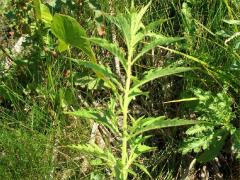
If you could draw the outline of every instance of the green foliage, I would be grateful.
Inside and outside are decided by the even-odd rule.
[[[195,90],[194,89],[194,93],[199,100],[199,103],[195,110],[198,116],[198,121],[203,123],[192,126],[186,131],[187,137],[184,142],[182,149],[183,154],[193,151],[197,153],[204,151],[199,155],[198,160],[202,162],[206,162],[211,160],[215,158],[219,154],[225,143],[225,141],[228,135],[235,133],[236,129],[231,123],[235,116],[234,112],[232,110],[232,98],[227,95],[225,91],[219,93],[215,96],[209,92],[205,92],[199,89]]]
[[[91,49],[90,44],[88,40],[86,40],[86,36],[87,36],[85,31],[79,24],[75,19],[68,16],[59,14],[55,14],[51,25],[51,30],[54,35],[60,40],[68,45],[79,48],[80,49],[85,53],[92,59],[93,58],[94,60],[94,55]]]
[[[1,15],[8,6],[10,2],[10,0],[5,0],[7,1],[1,1],[0,4],[0,13]]]
[[[133,123],[133,127],[131,137],[133,136],[133,137],[143,133],[147,131],[153,130],[156,129],[171,127],[186,125],[190,125],[198,123],[195,121],[180,119],[166,119],[164,116],[160,117],[162,116],[155,118],[152,117],[148,118],[144,118]]]
[[[233,133],[232,137],[233,135],[233,143],[232,147],[233,151],[236,155],[237,158],[240,159],[240,129],[239,128]]]
[[[50,24],[51,26],[51,22],[53,18],[48,7],[44,4],[42,4],[40,0],[34,0],[33,3],[35,11],[35,15],[38,20],[41,20],[49,26]]]
[[[223,174],[223,179],[238,179],[240,153],[239,104],[239,46],[239,5],[238,1],[203,1],[197,0],[171,1],[157,0],[153,1],[125,0],[120,3],[115,0],[72,0],[6,0],[0,2],[0,129],[0,179],[151,179],[185,179],[185,173],[189,167],[190,158],[197,159],[196,169],[192,168],[187,178],[198,178],[198,171],[204,164],[209,172],[210,178],[215,179],[217,174]],[[179,155],[179,144],[186,128],[170,128],[185,125],[194,125],[186,131],[186,137],[181,149],[184,156]],[[15,52],[14,47],[21,37],[25,38],[19,53]],[[117,59],[120,61],[120,74],[114,71]],[[99,125],[96,133],[91,130],[93,121]],[[194,88],[195,97],[189,98],[189,90]],[[217,164],[221,168],[215,168],[216,161],[213,159],[219,155]],[[187,110],[181,108],[188,104],[193,105]],[[229,87],[223,91],[223,85]],[[200,101],[195,108],[196,100]],[[184,99],[181,94],[187,94]],[[192,120],[185,120],[188,116]]]
[[[182,38],[167,38],[160,36],[153,36],[154,40],[148,45],[144,46],[140,54],[137,54],[137,46],[152,32],[147,32],[144,30],[144,26],[142,22],[142,18],[151,3],[137,11],[133,5],[127,14],[121,14],[114,17],[110,16],[107,16],[110,21],[114,23],[122,34],[127,48],[127,58],[123,57],[125,56],[119,47],[108,42],[108,41],[97,38],[90,38],[90,41],[106,49],[114,55],[118,57],[123,67],[124,67],[126,80],[122,88],[121,82],[114,78],[113,73],[109,73],[107,69],[99,65],[81,60],[78,64],[79,64],[92,69],[94,71],[104,75],[108,79],[104,79],[107,83],[110,79],[114,83],[119,85],[120,88],[116,89],[113,92],[114,101],[118,102],[121,108],[121,113],[123,117],[122,124],[114,122],[111,122],[111,119],[116,119],[120,120],[119,114],[114,113],[113,112],[109,118],[104,111],[94,110],[82,110],[66,113],[68,114],[90,119],[100,123],[114,132],[119,134],[121,141],[119,145],[121,149],[121,155],[113,154],[107,151],[105,152],[95,145],[85,145],[73,146],[85,153],[96,157],[108,162],[111,162],[109,166],[112,172],[112,177],[124,180],[128,178],[128,173],[136,174],[131,168],[135,166],[142,170],[151,177],[150,174],[145,167],[137,162],[137,158],[141,156],[144,153],[154,150],[154,148],[144,145],[145,136],[139,139],[139,135],[151,130],[168,127],[173,127],[178,126],[195,124],[195,121],[182,120],[178,119],[168,119],[164,117],[159,117],[155,118],[149,117],[136,120],[132,116],[131,119],[133,122],[131,127],[128,121],[130,115],[129,110],[129,105],[135,96],[143,94],[139,88],[145,84],[158,78],[188,71],[193,70],[192,68],[182,67],[170,67],[153,69],[145,73],[142,79],[138,80],[138,77],[132,77],[132,68],[138,59],[150,50],[158,45],[168,44],[181,39]],[[78,61],[73,59],[74,62]],[[120,134],[117,132],[123,132]],[[128,147],[130,144],[130,150]]]
[[[117,124],[111,121],[111,115],[110,117],[106,116],[108,115],[107,112],[102,111],[98,110],[90,109],[88,110],[83,109],[76,111],[72,112],[68,112],[65,114],[67,114],[80,117],[89,120],[91,119],[103,125],[108,128],[114,133],[117,135],[120,135],[120,133],[118,129]]]
[[[105,161],[110,168],[111,166],[111,169],[114,169],[116,165],[116,160],[113,154],[109,150],[105,149],[104,150],[99,147],[98,145],[94,144],[87,144],[85,145],[74,145],[70,146],[70,147],[78,150],[94,157],[97,157]]]
[[[126,63],[127,61],[124,56],[125,56],[124,53],[116,44],[110,43],[106,40],[105,39],[97,38],[89,38],[90,41],[95,44],[101,47],[102,47],[110,52],[118,58],[125,70],[126,72],[127,68],[127,64]]]
[[[142,79],[135,83],[133,87],[130,91],[132,91],[155,79],[162,77],[168,76],[171,75],[188,71],[193,70],[193,68],[183,67],[168,67],[164,68],[159,68],[150,70],[146,72],[145,73]]]
[[[27,179],[41,178],[45,178],[45,175],[50,171],[51,165],[50,167],[51,162],[46,152],[45,145],[43,145],[47,143],[47,136],[44,136],[39,133],[35,133],[28,131],[25,129],[14,130],[10,129],[7,130],[6,128],[1,126],[0,145],[1,154],[0,157],[0,179],[22,179],[23,177]]]

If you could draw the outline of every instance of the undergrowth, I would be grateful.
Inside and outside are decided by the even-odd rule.
[[[170,1],[157,0],[153,1],[125,0],[120,3],[116,0],[86,1],[75,0],[71,1],[57,0],[44,1],[36,0],[8,0],[0,3],[0,156],[0,179],[185,179],[236,179],[240,176],[239,167],[240,149],[239,100],[239,58],[239,1],[217,1],[190,0]],[[175,127],[186,124],[189,126]]]

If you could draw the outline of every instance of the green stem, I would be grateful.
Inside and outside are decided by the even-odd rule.
[[[128,135],[128,121],[127,123],[128,118],[128,114],[129,98],[129,94],[131,82],[131,58],[132,56],[130,51],[129,53],[128,62],[128,66],[127,71],[126,73],[127,77],[125,85],[124,97],[123,112],[123,120],[122,129],[123,133],[122,144],[122,176],[123,180],[126,180],[128,175],[128,151],[127,147]]]

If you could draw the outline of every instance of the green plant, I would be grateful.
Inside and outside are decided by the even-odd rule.
[[[146,12],[147,7],[140,8],[150,0],[135,0],[135,4],[128,10],[132,0],[125,0],[120,3],[115,0],[43,0],[6,0],[0,3],[0,42],[0,162],[0,179],[107,179],[152,179],[182,179],[186,177],[190,179],[197,179],[199,169],[204,165],[203,172],[209,172],[210,178],[215,179],[217,175],[223,175],[223,179],[237,179],[239,175],[240,142],[239,117],[239,48],[239,3],[235,0],[231,2],[225,1],[176,0],[172,1],[160,0],[153,1]],[[161,128],[185,124],[197,123],[188,130],[181,150],[185,155],[179,155],[179,145],[186,128]],[[20,36],[26,38],[18,55],[13,49]],[[197,97],[180,99],[181,94],[188,94],[193,88]],[[187,116],[195,120],[170,119],[178,116],[182,117]],[[196,169],[189,162],[191,158],[197,159]],[[192,72],[190,67],[202,67]],[[185,106],[192,106],[186,111],[181,108]],[[222,91],[224,85],[228,86],[227,90]],[[192,114],[193,104],[196,108]],[[126,10],[123,14],[118,13]]]
[[[198,116],[199,115],[198,119],[201,123],[193,126],[186,131],[187,137],[184,142],[182,149],[183,154],[193,151],[196,153],[200,153],[197,158],[198,161],[203,162],[207,162],[215,158],[220,152],[224,146],[227,138],[230,134],[232,137],[232,149],[239,159],[239,151],[240,153],[239,144],[239,131],[232,123],[235,117],[235,115],[232,109],[233,99],[224,91],[219,93],[215,96],[210,92],[205,92],[199,89],[198,89],[193,92],[199,98],[199,103],[195,110]]]
[[[116,25],[124,40],[127,49],[126,53],[127,57],[125,60],[125,55],[121,48],[116,45],[111,43],[106,40],[99,38],[85,38],[84,42],[88,40],[93,43],[98,45],[106,49],[114,55],[118,57],[124,71],[126,80],[123,84],[119,81],[117,76],[111,72],[110,68],[96,63],[96,61],[89,61],[79,60],[71,58],[66,58],[82,66],[92,69],[104,81],[106,86],[112,90],[113,94],[108,107],[101,109],[89,108],[91,109],[82,109],[72,112],[66,112],[66,114],[80,117],[86,119],[91,119],[101,124],[106,127],[117,137],[115,141],[115,148],[111,148],[111,146],[102,149],[97,145],[93,143],[80,145],[72,145],[71,147],[79,150],[82,152],[100,159],[99,165],[104,163],[108,166],[112,173],[112,177],[125,180],[128,178],[128,174],[131,173],[134,177],[135,173],[132,166],[134,166],[140,169],[146,173],[151,177],[147,170],[144,166],[137,162],[137,159],[144,153],[154,150],[155,148],[144,145],[144,141],[150,137],[142,135],[148,131],[161,128],[171,127],[194,124],[196,123],[195,121],[179,119],[168,119],[164,116],[156,117],[142,117],[138,118],[132,117],[129,108],[130,103],[138,96],[147,94],[147,92],[143,92],[140,88],[147,83],[155,79],[175,74],[193,70],[192,68],[186,67],[179,67],[169,66],[165,68],[160,68],[152,69],[146,72],[140,77],[134,76],[132,69],[134,65],[140,60],[140,58],[150,50],[158,45],[164,45],[173,43],[182,40],[182,38],[174,37],[166,37],[152,32],[151,26],[144,26],[142,22],[142,18],[150,5],[150,3],[146,6],[138,10],[134,7],[134,3],[132,3],[131,8],[126,14],[120,14],[114,17],[106,15],[109,20]],[[145,40],[151,40],[139,51],[140,44]],[[89,51],[88,46],[84,46],[84,48],[81,48],[87,55]],[[114,150],[116,147],[120,147],[121,151]],[[61,31],[61,28],[57,28],[57,31]],[[71,28],[80,28],[71,26]],[[73,33],[76,29],[72,29]],[[122,116],[122,123],[120,120]],[[61,40],[66,41],[62,38]]]

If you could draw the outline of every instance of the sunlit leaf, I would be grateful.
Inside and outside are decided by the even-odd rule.
[[[164,102],[164,104],[173,103],[185,102],[190,101],[195,101],[199,99],[197,97],[193,97],[191,98],[186,98],[175,100]]]
[[[171,18],[167,19],[159,19],[155,21],[149,23],[145,28],[146,31],[151,31],[155,29],[159,26],[160,26],[165,22],[169,21]]]
[[[193,68],[187,67],[168,67],[164,68],[159,68],[151,70],[145,73],[144,77],[137,83],[134,86],[131,90],[131,92],[135,89],[147,83],[148,82],[158,78],[167,76],[180,73],[193,70]]]
[[[229,24],[232,25],[240,25],[240,20],[223,20],[224,22]]]
[[[129,95],[129,102],[127,103],[129,103],[133,100],[138,96],[142,96],[140,95],[144,96],[148,96],[149,94],[149,92],[144,92],[139,89],[140,88],[136,88],[132,91],[131,92]]]
[[[123,66],[126,71],[127,69],[127,61],[124,56],[124,54],[120,48],[115,44],[111,43],[104,39],[98,38],[89,38],[89,39],[92,43],[97,44],[97,45],[106,49],[119,59],[119,60]]]
[[[153,1],[148,1],[150,2],[139,11],[137,12],[132,12],[131,17],[131,34],[134,35],[139,31],[142,26],[142,22],[141,21],[143,17],[143,16],[146,12],[152,2]]]
[[[130,165],[133,162],[140,156],[144,153],[152,151],[156,149],[155,147],[151,147],[143,144],[147,139],[151,137],[152,136],[137,136],[133,138],[129,140],[129,142],[131,149],[130,153],[129,160],[128,164]]]
[[[96,59],[95,58],[94,54],[91,48],[89,40],[86,39],[87,35],[85,31],[75,19],[69,16],[56,13],[53,18],[51,29],[52,33],[59,39],[67,44],[80,49],[92,60]]]
[[[88,61],[80,60],[75,59],[66,57],[68,59],[75,62],[80,65],[85,67],[88,68],[92,69],[99,77],[107,83],[107,85],[114,90],[116,90],[118,87],[121,91],[123,88],[121,84],[117,79],[115,75],[112,73],[110,68],[107,68],[102,65],[92,62]]]
[[[135,177],[137,177],[137,173],[135,171],[134,173],[134,169],[133,171],[130,167],[128,170],[128,173],[134,176]]]
[[[41,0],[33,0],[34,11],[35,13],[36,18],[40,20],[41,18]]]
[[[181,119],[167,119],[162,116],[158,117],[155,117],[157,118],[152,117],[141,119],[140,122],[136,121],[136,122],[133,126],[131,132],[132,133],[130,137],[133,137],[143,133],[144,132],[156,129],[171,127],[174,127],[187,125],[191,125],[199,123],[198,121],[189,120]]]
[[[160,37],[159,37],[156,39],[150,42],[149,44],[145,45],[141,52],[134,58],[133,63],[134,63],[141,57],[146,53],[152,49],[159,45],[165,45],[175,42],[179,41],[184,39],[185,38],[177,37],[166,37],[162,36]]]
[[[134,163],[134,165],[138,167],[139,169],[145,173],[152,179],[153,179],[151,175],[147,169],[144,165],[138,163]]]
[[[49,8],[44,4],[42,4],[40,0],[34,0],[33,2],[35,13],[36,18],[43,21],[45,23],[50,26],[51,23],[53,18],[51,13],[50,12]]]
[[[129,23],[129,20],[126,19],[124,15],[121,14],[115,17],[107,15],[106,16],[112,23],[116,25],[119,30],[121,31],[126,43],[128,47],[130,46],[131,38],[131,27]]]
[[[59,52],[63,52],[69,49],[68,43],[67,45],[64,41],[63,41],[59,39],[58,50]]]
[[[109,128],[113,133],[120,134],[118,129],[110,120],[111,117],[107,117],[105,112],[103,111],[102,111],[94,109],[82,109],[72,112],[65,112],[65,114],[66,114],[83,118],[87,120],[93,120]]]
[[[74,145],[70,145],[69,147],[80,151],[88,155],[92,155],[91,156],[99,158],[105,161],[111,166],[113,167],[115,165],[116,161],[115,157],[114,156],[110,151],[106,149],[102,149],[97,145],[93,143],[89,144],[84,144]]]

